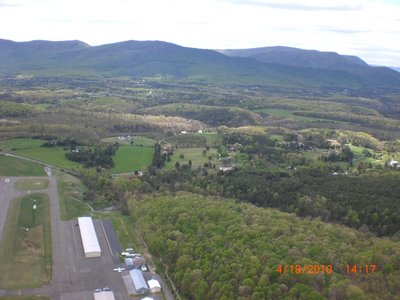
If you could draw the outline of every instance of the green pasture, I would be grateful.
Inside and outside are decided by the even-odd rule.
[[[221,144],[222,142],[217,132],[204,132],[200,133],[198,132],[193,134],[194,136],[198,136],[205,137],[206,139],[206,144],[212,148],[214,148]]]
[[[21,159],[16,158],[2,155],[0,155],[0,175],[3,176],[45,176],[46,174],[42,165],[32,162]]]
[[[17,189],[22,191],[33,190],[38,190],[47,189],[49,185],[49,181],[45,179],[23,179],[18,181],[17,181],[14,186]]]
[[[48,196],[45,194],[36,193],[12,200],[9,210],[0,247],[0,287],[8,289],[31,288],[41,286],[48,283],[51,278],[51,267],[52,259],[50,213],[50,205]],[[36,205],[36,209],[32,208]]]
[[[267,114],[272,117],[277,117],[287,119],[292,119],[296,121],[308,122],[319,121],[327,121],[321,119],[309,117],[302,116],[298,116],[293,114],[293,111],[284,109],[269,108],[266,108],[262,109],[258,109],[254,112]]]
[[[9,152],[15,150],[28,149],[40,147],[45,141],[40,139],[22,138],[16,138],[14,139],[0,140],[0,148],[1,150]]]
[[[81,166],[79,163],[70,161],[71,160],[66,159],[65,154],[68,150],[65,150],[61,147],[41,147],[45,140],[25,138],[15,138],[17,139],[12,139],[0,141],[0,147],[3,151],[12,152],[13,154],[34,159],[62,168],[71,169],[77,168]]]
[[[144,147],[139,146],[123,145],[118,148],[118,150],[114,156],[113,159],[115,166],[114,168],[110,169],[110,172],[114,174],[131,172],[142,169],[152,164],[152,159],[154,151],[152,147]]]
[[[174,169],[177,161],[181,164],[179,165],[188,164],[190,159],[192,162],[192,167],[196,167],[203,166],[205,162],[210,162],[219,166],[219,162],[217,156],[217,149],[212,149],[208,150],[204,157],[202,151],[206,148],[179,148],[174,150],[174,154],[171,157],[171,161],[166,163],[166,169]],[[184,158],[180,158],[181,154],[183,154]],[[212,160],[208,160],[209,156],[211,156]]]
[[[87,187],[78,178],[60,171],[53,170],[53,174],[57,180],[57,186],[60,203],[60,211],[61,219],[65,221],[73,219],[81,216],[88,215],[91,210],[87,205],[83,203],[84,198],[84,194],[87,190]]]
[[[24,149],[13,151],[16,155],[32,158],[61,168],[69,169],[73,169],[78,168],[82,165],[81,164],[69,160],[64,156],[67,151],[60,147],[54,147],[50,148],[42,147],[37,147],[39,148]]]

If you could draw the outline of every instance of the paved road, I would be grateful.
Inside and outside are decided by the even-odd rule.
[[[36,178],[47,178],[50,182],[48,189],[35,191],[36,192],[44,192],[48,194],[50,199],[51,209],[52,251],[53,265],[51,282],[47,285],[39,288],[16,290],[1,290],[0,295],[34,295],[47,296],[54,300],[85,300],[92,299],[94,290],[97,288],[109,287],[114,293],[117,300],[130,300],[120,273],[117,273],[112,270],[116,267],[116,261],[115,253],[111,253],[107,241],[103,227],[99,221],[94,222],[95,228],[102,251],[102,256],[98,258],[85,258],[80,236],[79,227],[75,225],[77,221],[61,221],[58,195],[57,190],[57,183],[55,177],[50,176],[48,177],[23,177],[23,179]],[[15,198],[28,193],[18,191],[13,188],[14,182],[22,178],[14,177],[7,177],[10,181],[6,182],[5,178],[0,178],[0,203],[1,207],[0,212],[0,226],[1,232],[5,222],[10,201]]]

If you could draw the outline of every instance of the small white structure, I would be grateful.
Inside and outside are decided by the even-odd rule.
[[[94,295],[94,300],[115,300],[115,299],[114,295],[112,291],[104,291],[100,292],[95,292]]]
[[[85,257],[89,258],[90,257],[100,257],[101,255],[101,250],[93,224],[92,218],[90,217],[79,217],[78,220],[79,227],[83,246],[85,255]]]
[[[161,286],[159,282],[155,279],[152,279],[148,281],[148,285],[150,289],[150,293],[157,293],[161,292]]]
[[[390,168],[391,167],[397,168],[398,164],[398,161],[391,159],[388,164],[389,164]]]

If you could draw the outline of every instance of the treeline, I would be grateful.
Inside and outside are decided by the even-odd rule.
[[[292,113],[294,115],[308,117],[318,118],[339,121],[345,122],[349,122],[362,125],[363,126],[387,130],[398,130],[400,127],[400,122],[397,120],[371,115],[359,115],[348,113],[326,112],[300,111],[296,111]]]
[[[92,147],[82,147],[76,150],[74,150],[65,154],[66,158],[73,161],[81,163],[86,167],[97,167],[110,168],[114,167],[114,163],[112,157],[118,149],[118,143],[113,144],[103,145],[96,145]]]
[[[200,105],[185,103],[175,103],[152,107],[145,110],[144,113],[157,115],[162,114],[175,116],[179,116],[200,121],[211,126],[219,126],[223,125],[233,127],[260,124],[262,123],[262,118],[256,113],[237,107],[216,106]]]
[[[30,115],[35,111],[35,107],[31,105],[22,103],[17,103],[5,101],[0,100],[0,117],[25,117]]]
[[[141,232],[152,253],[162,258],[163,263],[167,264],[175,284],[186,299],[213,300],[250,299],[254,300],[269,299],[397,299],[400,287],[400,243],[372,237],[338,225],[327,224],[316,220],[300,219],[291,214],[283,213],[276,210],[259,208],[225,199],[218,199],[190,194],[178,194],[174,196],[147,196],[142,199],[135,197],[129,201],[129,206],[137,227]],[[333,274],[314,274],[290,273],[290,265],[333,265]],[[374,264],[376,268],[374,274],[346,274],[346,264],[369,265]],[[281,274],[278,268],[279,264],[283,266]],[[284,274],[283,267],[287,265],[287,270]]]

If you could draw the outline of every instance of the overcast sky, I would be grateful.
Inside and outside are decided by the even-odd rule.
[[[214,49],[241,48],[248,48],[278,45],[337,52],[341,54],[357,55],[371,64],[400,67],[400,0],[169,0],[0,0],[0,38],[18,41],[25,41],[37,39],[54,40],[81,40],[91,45],[96,45],[128,40],[162,40],[190,47]]]

